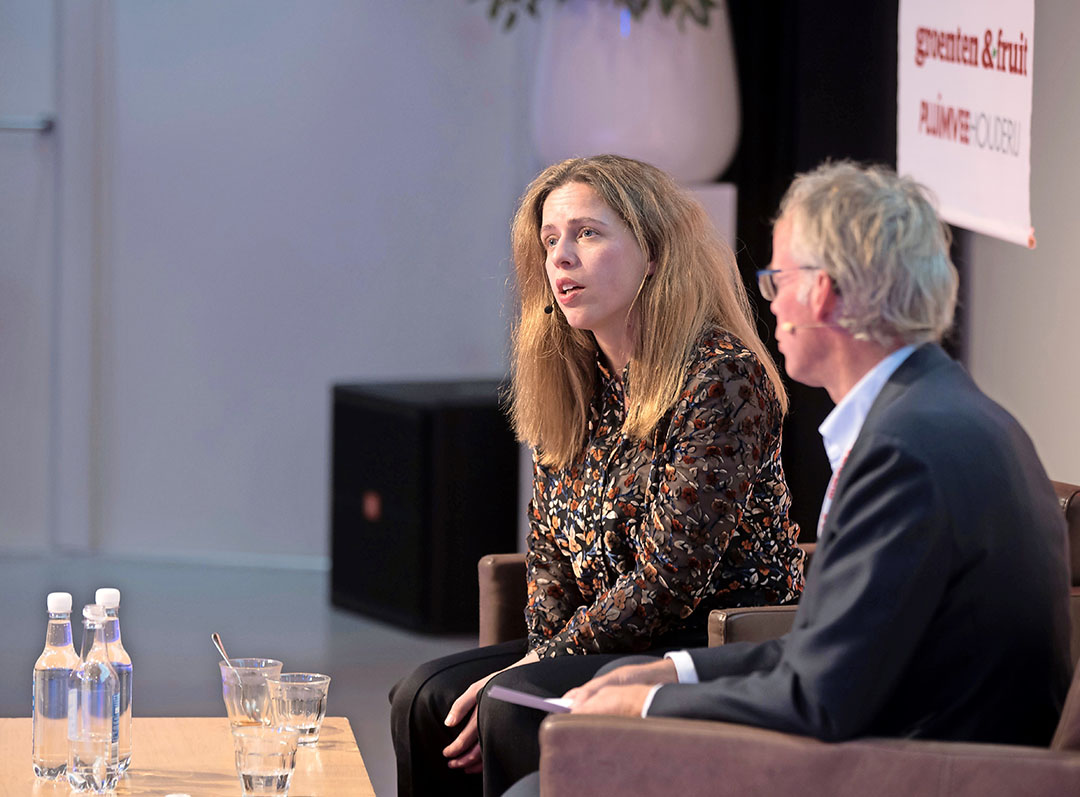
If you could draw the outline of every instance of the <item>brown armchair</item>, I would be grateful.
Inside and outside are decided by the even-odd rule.
[[[1073,484],[1061,482],[1052,482],[1054,488],[1067,522],[1070,550],[1070,564],[1072,576],[1072,591],[1075,596],[1080,590],[1080,486]]]
[[[665,794],[692,795],[772,795],[789,793],[812,797],[939,795],[943,797],[992,797],[1021,794],[1072,795],[1080,793],[1080,672],[1076,672],[1051,748],[888,739],[868,739],[835,744],[742,725],[682,719],[560,715],[547,718],[540,729],[542,797],[585,795],[592,797]]]
[[[1070,565],[1072,578],[1070,603],[1071,613],[1071,633],[1072,645],[1071,650],[1074,666],[1080,659],[1080,486],[1062,482],[1052,482],[1067,522],[1070,553]]]
[[[814,797],[938,795],[953,797],[992,797],[1019,794],[1080,794],[1080,672],[1077,668],[1051,748],[884,739],[831,743],[747,726],[682,719],[560,715],[547,718],[541,729],[541,776],[543,797],[671,794],[690,795],[771,795],[788,792]],[[480,644],[524,635],[525,568],[523,554],[487,556],[480,561]],[[709,622],[709,645],[776,638],[790,628],[796,607],[760,607],[713,612]],[[1075,663],[1080,654],[1080,486],[1057,482],[1053,483],[1069,526],[1072,581],[1072,654]]]
[[[837,744],[743,725],[682,719],[554,715],[545,720],[540,732],[542,797],[585,795],[596,797],[663,794],[696,795],[772,795],[792,792],[809,797],[940,795],[944,797],[1003,797],[1017,794],[1080,795],[1080,667],[1075,672],[1065,707],[1049,749],[1016,746],[869,738]],[[768,639],[786,631],[795,612],[788,606],[715,612],[710,620],[710,644]],[[1073,595],[1074,625],[1079,604]]]

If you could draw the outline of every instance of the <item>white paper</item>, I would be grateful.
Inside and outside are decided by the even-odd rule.
[[[566,713],[570,711],[571,701],[563,698],[544,698],[516,690],[494,685],[488,691],[488,696],[508,702],[552,713]]]

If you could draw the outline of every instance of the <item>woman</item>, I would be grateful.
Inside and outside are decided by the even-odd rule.
[[[802,588],[801,556],[780,460],[781,423],[787,400],[776,368],[757,335],[733,254],[717,236],[701,206],[661,171],[640,162],[611,155],[569,160],[545,169],[525,191],[514,219],[512,235],[520,314],[514,329],[511,413],[516,432],[535,452],[528,555],[528,639],[472,650],[426,664],[392,692],[392,722],[399,767],[399,794],[477,793],[482,766],[485,793],[497,794],[535,766],[536,732],[506,729],[502,718],[482,721],[485,751],[499,746],[499,755],[480,755],[476,711],[477,695],[495,674],[513,669],[526,683],[555,695],[583,682],[607,659],[594,655],[671,649],[704,643],[707,615],[712,608],[793,602]]]

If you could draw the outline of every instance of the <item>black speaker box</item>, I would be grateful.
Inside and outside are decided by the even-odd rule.
[[[408,628],[431,633],[475,632],[478,626],[477,560],[485,554],[517,550],[519,448],[499,403],[499,383],[492,381],[337,385],[333,387],[332,428],[331,517],[332,554],[331,603]]]

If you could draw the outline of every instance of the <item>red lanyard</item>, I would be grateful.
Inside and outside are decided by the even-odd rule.
[[[852,449],[848,448],[830,479],[822,504],[817,527],[817,534],[820,539],[834,496],[838,480],[841,472]]]

